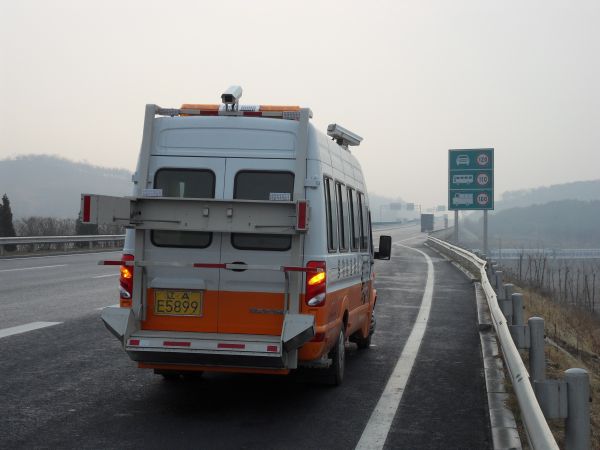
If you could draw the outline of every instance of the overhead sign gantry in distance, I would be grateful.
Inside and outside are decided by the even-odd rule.
[[[494,148],[484,149],[449,149],[449,187],[448,210],[494,210]]]

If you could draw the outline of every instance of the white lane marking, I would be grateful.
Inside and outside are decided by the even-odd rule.
[[[95,276],[91,277],[95,279],[100,278],[110,277],[119,276],[119,273],[115,273],[117,274],[111,274]]]
[[[427,262],[427,279],[420,309],[410,335],[382,394],[365,428],[355,449],[383,449],[393,420],[403,395],[424,335],[428,322],[432,300],[434,281],[434,268],[431,258],[420,250],[409,247],[405,247],[423,255]]]
[[[9,336],[23,333],[39,329],[61,324],[63,322],[34,322],[26,324],[9,328],[1,329],[0,332],[0,338],[4,338]]]
[[[60,264],[58,265],[39,266],[35,267],[18,268],[10,269],[4,269],[0,270],[0,272],[9,272],[20,271],[33,270],[49,268],[62,267],[67,266],[67,264]]]
[[[111,305],[98,308],[95,308],[95,310],[100,311],[106,308],[111,307],[120,307],[120,303],[112,305]]]

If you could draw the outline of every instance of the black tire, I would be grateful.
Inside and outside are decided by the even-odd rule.
[[[185,371],[187,372],[182,372],[182,376],[185,381],[195,381],[201,379],[203,374],[203,371]]]
[[[327,384],[334,386],[339,386],[343,382],[345,366],[345,336],[344,327],[342,327],[339,333],[338,338],[334,346],[329,353],[329,357],[332,361],[332,365],[327,370]]]
[[[367,337],[360,336],[360,331],[353,335],[351,339],[356,344],[359,349],[370,349],[372,336],[375,330],[376,322],[374,310],[371,315],[370,327],[369,328],[369,333]]]
[[[353,342],[357,345],[358,349],[364,350],[365,349],[369,349],[371,344],[371,339],[372,335],[370,334],[365,338],[359,336],[354,338]]]
[[[165,381],[174,382],[174,381],[178,381],[180,378],[180,372],[174,371],[156,369],[155,368],[154,373],[158,375],[161,375]]]

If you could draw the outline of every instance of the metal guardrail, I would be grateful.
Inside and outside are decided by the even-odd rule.
[[[7,245],[44,244],[61,243],[89,242],[90,246],[94,242],[117,241],[124,240],[126,235],[74,235],[72,236],[42,236],[20,237],[8,237],[0,238],[0,256],[3,256],[4,252],[4,246]]]
[[[494,328],[500,344],[506,365],[519,405],[522,414],[522,418],[530,444],[535,449],[559,449],[542,411],[529,378],[528,372],[514,343],[505,317],[499,305],[496,294],[488,279],[486,271],[486,261],[466,250],[433,237],[429,235],[428,242],[435,248],[448,256],[469,270],[480,280],[489,306]]]

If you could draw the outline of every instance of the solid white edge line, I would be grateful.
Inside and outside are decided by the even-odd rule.
[[[389,431],[407,384],[427,326],[432,302],[434,281],[435,277],[433,263],[430,257],[420,250],[406,246],[402,246],[424,255],[427,263],[427,279],[420,309],[409,337],[382,394],[365,427],[356,448],[361,450],[382,449],[386,441]]]
[[[22,325],[3,329],[0,330],[0,338],[4,338],[10,336],[27,332],[39,329],[61,324],[63,322],[33,322],[26,324]]]
[[[21,268],[5,269],[0,269],[0,273],[10,272],[21,271],[32,270],[49,268],[62,267],[67,266],[67,264],[61,264],[57,265],[40,266],[32,267]]]

